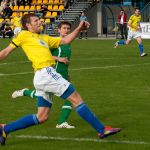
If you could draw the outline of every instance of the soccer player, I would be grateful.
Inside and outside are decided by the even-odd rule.
[[[65,45],[60,45],[60,47],[59,48],[55,48],[51,49],[51,50],[54,60],[56,60],[56,64],[55,67],[56,71],[62,75],[62,77],[69,81],[70,76],[69,76],[68,72],[68,68],[71,55],[71,45],[69,44]],[[72,104],[67,99],[65,102],[64,100],[64,105],[62,106],[62,110],[59,118],[58,123],[56,126],[56,128],[74,128],[74,126],[72,126],[67,123],[67,119],[69,118],[72,108]],[[35,94],[35,90],[30,90],[25,88],[25,89],[14,91],[12,95],[12,98],[15,98],[23,96],[27,96],[35,99],[37,98]],[[70,33],[71,28],[71,24],[69,22],[63,21],[59,23],[58,28],[58,32],[60,33],[60,37],[64,37]]]
[[[21,19],[20,12],[17,12],[17,14],[13,19],[14,33],[14,35],[17,35],[21,30]]]
[[[36,90],[37,102],[38,107],[37,114],[31,114],[21,118],[13,122],[9,123],[4,126],[0,126],[0,141],[1,145],[5,145],[7,135],[14,131],[19,130],[43,123],[47,121],[52,104],[51,97],[53,94],[62,98],[70,101],[76,110],[80,117],[86,121],[95,129],[98,134],[99,138],[103,138],[116,133],[122,129],[120,128],[105,127],[88,107],[84,102],[80,95],[76,91],[71,83],[65,79],[58,73],[57,73],[53,67],[55,65],[55,61],[52,57],[52,55],[49,50],[49,48],[58,48],[62,44],[68,44],[74,40],[83,28],[84,28],[90,24],[87,22],[81,22],[75,30],[71,33],[64,37],[51,37],[47,35],[41,34],[40,36],[40,29],[41,23],[38,17],[34,14],[27,14],[22,17],[21,23],[24,29],[16,36],[12,40],[9,46],[4,49],[0,52],[0,60],[7,58],[12,51],[20,45],[28,58],[32,62],[32,66],[35,72],[33,82]]]
[[[140,22],[141,20],[140,9],[138,8],[135,9],[135,14],[134,14],[129,18],[128,25],[129,28],[128,33],[128,37],[126,41],[124,40],[117,41],[114,46],[114,48],[117,48],[118,45],[128,45],[131,41],[132,39],[136,39],[138,43],[138,45],[140,52],[140,56],[143,57],[147,55],[148,54],[144,53],[144,48],[142,43],[141,32]]]

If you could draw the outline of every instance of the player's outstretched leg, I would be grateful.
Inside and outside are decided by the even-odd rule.
[[[96,116],[87,106],[83,101],[80,95],[75,91],[74,87],[70,84],[70,85],[67,90],[63,93],[64,94],[60,96],[62,97],[60,98],[67,99],[72,103],[80,117],[86,121],[97,131],[99,138],[104,138],[110,135],[116,134],[116,133],[121,131],[121,128],[115,128],[109,127],[109,128],[104,126]]]
[[[58,125],[57,123],[56,128],[66,128],[71,129],[76,127],[73,126],[68,124],[67,121],[69,117],[72,110],[72,106],[71,102],[70,102],[67,100],[65,100],[63,107],[62,105],[62,110],[59,118]]]

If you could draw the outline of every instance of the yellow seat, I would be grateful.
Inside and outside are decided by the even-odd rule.
[[[58,10],[58,5],[54,5],[53,8],[53,10]]]
[[[52,5],[49,5],[48,8],[48,10],[52,10]]]
[[[13,9],[14,10],[18,10],[18,6],[14,6]]]
[[[25,6],[25,10],[30,10],[30,6]]]
[[[36,8],[37,10],[41,10],[41,5],[37,5]]]
[[[10,22],[10,19],[5,19],[5,21]]]
[[[38,2],[36,0],[32,0],[32,4],[36,4]]]
[[[63,0],[60,0],[59,3],[59,4],[63,4]]]
[[[64,5],[60,5],[59,8],[59,10],[64,10]]]
[[[11,19],[10,22],[13,23],[14,21],[14,19]]]
[[[23,16],[24,15],[29,13],[28,12],[24,12]]]
[[[42,0],[37,0],[37,4],[42,4],[43,3]]]
[[[54,0],[53,4],[54,3],[55,4],[59,4],[59,0]]]
[[[46,24],[51,22],[50,19],[45,19],[45,22]]]
[[[57,12],[53,12],[52,15],[52,17],[57,17]]]
[[[49,0],[49,3],[52,4],[55,2],[53,0]]]
[[[51,12],[47,12],[45,16],[45,18],[50,18],[51,16]]]
[[[12,15],[12,17],[15,17],[17,14],[17,12],[13,12]]]
[[[42,18],[41,17],[40,21],[43,22],[46,20]]]
[[[3,20],[5,19],[0,19],[0,24]]]
[[[49,0],[43,0],[43,4],[48,4],[49,2]]]
[[[19,6],[19,10],[24,10],[24,6]]]
[[[35,5],[32,5],[30,8],[30,10],[34,11],[35,9]]]
[[[23,16],[23,12],[20,12],[20,16],[22,17]]]

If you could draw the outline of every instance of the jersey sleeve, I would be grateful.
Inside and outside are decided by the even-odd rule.
[[[11,42],[10,45],[11,46],[15,48],[21,46],[21,45],[23,41],[23,37],[21,33],[20,33],[14,37]]]
[[[58,48],[61,42],[61,38],[59,37],[53,37],[49,36],[48,39],[48,44],[50,49],[54,48]]]

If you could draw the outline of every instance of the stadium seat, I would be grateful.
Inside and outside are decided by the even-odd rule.
[[[28,12],[24,12],[23,16],[24,15],[29,13]]]
[[[53,0],[49,0],[49,3],[52,4],[53,4]]]
[[[64,5],[60,5],[59,8],[59,10],[64,10]]]
[[[10,22],[10,19],[6,18],[8,19],[4,19],[8,22]]]
[[[20,12],[20,16],[22,17],[23,16],[23,12]]]
[[[30,6],[25,6],[25,10],[27,11],[30,10]]]
[[[54,3],[55,4],[59,4],[59,0],[54,0],[53,4]]]
[[[32,0],[32,4],[36,4],[38,2],[36,0]]]
[[[45,22],[46,24],[51,22],[50,19],[45,19]]]
[[[45,18],[50,18],[51,16],[51,12],[47,12],[45,16]]]
[[[41,8],[41,5],[37,5],[36,8],[38,10],[42,9]]]
[[[63,4],[63,0],[60,0],[59,3],[59,4]]]
[[[34,11],[35,9],[35,5],[32,5],[30,8],[31,11]]]
[[[58,5],[54,5],[53,8],[53,10],[58,10]]]
[[[14,11],[19,9],[18,6],[14,6],[13,8],[13,12]]]
[[[5,19],[0,19],[0,24],[3,20]]]
[[[42,18],[41,17],[40,21],[43,22],[46,20]]]
[[[24,10],[24,6],[19,6],[19,10],[21,11]]]
[[[44,2],[41,0],[37,0],[37,4],[42,4]]]
[[[15,17],[17,14],[17,12],[13,12],[12,15],[12,17]]]
[[[48,5],[48,10],[52,10],[52,5]]]
[[[49,0],[43,0],[43,4],[48,4],[49,2]]]
[[[57,12],[52,12],[52,17],[57,17],[58,13],[57,15]]]

